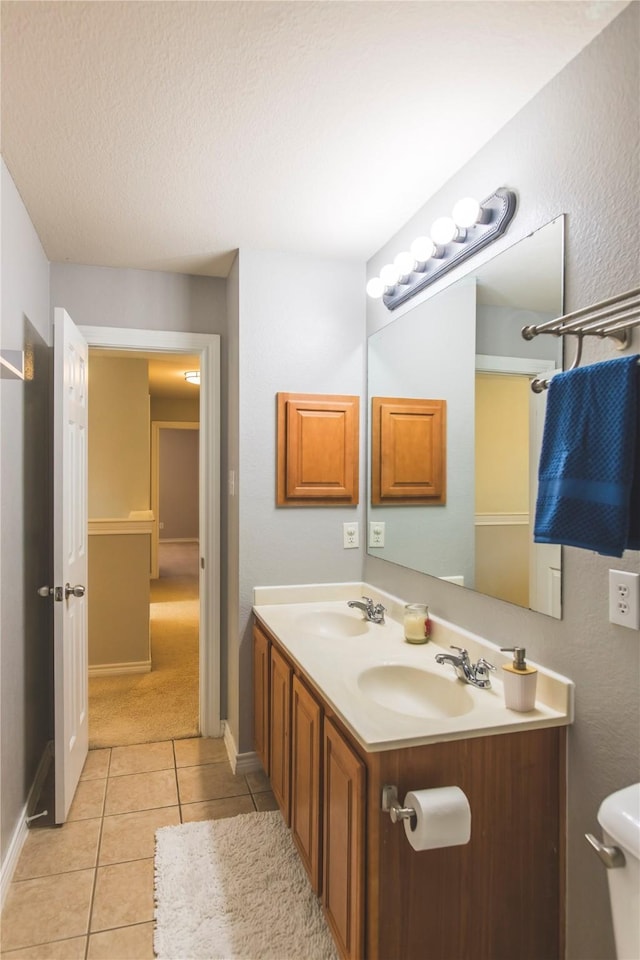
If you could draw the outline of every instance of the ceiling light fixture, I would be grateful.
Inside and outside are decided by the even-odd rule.
[[[196,370],[186,371],[184,374],[184,379],[188,382],[196,385],[200,385],[200,371]]]
[[[393,310],[443,275],[492,242],[504,233],[516,210],[517,200],[515,192],[506,188],[500,188],[480,203],[469,196],[457,202],[450,217],[439,217],[432,225],[430,235],[417,237],[411,245],[409,251],[403,251],[381,269],[378,277],[371,278],[366,285],[367,294],[373,298],[381,298],[389,310]]]

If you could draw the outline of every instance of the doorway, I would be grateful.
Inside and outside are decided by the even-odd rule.
[[[221,735],[220,700],[219,522],[219,451],[220,447],[219,388],[219,337],[215,335],[173,333],[154,331],[83,327],[81,331],[90,347],[110,351],[129,358],[142,355],[159,359],[168,353],[182,355],[186,358],[196,356],[201,373],[198,484],[198,527],[196,548],[197,620],[199,624],[199,639],[197,643],[198,701],[198,729],[203,736],[216,737]],[[154,517],[151,513],[149,533],[154,527]],[[136,678],[136,683],[141,687],[144,677]],[[137,518],[143,523],[150,518],[143,516]]]

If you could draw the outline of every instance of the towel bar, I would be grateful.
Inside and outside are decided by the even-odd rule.
[[[630,331],[640,325],[640,287],[587,307],[577,310],[541,324],[525,326],[521,332],[522,337],[529,341],[539,334],[551,334],[555,336],[573,335],[578,338],[576,355],[570,369],[574,369],[579,365],[582,355],[583,337],[587,335],[611,338],[618,350],[626,349],[630,343]],[[548,387],[549,379],[535,378],[530,385],[534,393],[540,393]]]

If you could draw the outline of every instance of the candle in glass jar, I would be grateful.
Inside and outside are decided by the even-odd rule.
[[[424,643],[428,641],[430,634],[430,627],[428,606],[425,604],[407,604],[404,610],[404,633],[406,641],[412,643]]]

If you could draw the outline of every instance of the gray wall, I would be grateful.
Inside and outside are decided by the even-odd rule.
[[[639,194],[639,67],[638,46],[640,5],[633,3],[434,196],[412,220],[369,264],[368,275],[372,275],[438,215],[449,211],[458,196],[487,196],[498,185],[509,185],[519,193],[519,208],[502,246],[510,244],[563,212],[567,212],[565,302],[570,311],[637,286],[640,239]],[[605,871],[582,835],[597,828],[596,813],[604,796],[640,779],[640,713],[639,704],[640,646],[638,633],[608,623],[607,572],[610,567],[639,571],[638,552],[613,560],[573,548],[564,548],[563,620],[559,622],[371,558],[365,559],[365,578],[402,596],[425,598],[434,612],[502,644],[525,644],[532,659],[571,677],[576,683],[576,721],[569,734],[568,871],[568,957],[577,960],[610,960],[614,953]],[[618,356],[609,343],[587,342],[583,363]],[[384,307],[371,302],[368,313],[369,331],[385,322]],[[634,350],[640,350],[640,331],[635,332]]]
[[[440,576],[463,576],[465,584],[473,586],[475,563],[475,444],[475,372],[476,286],[474,282],[465,282],[443,293],[435,304],[428,300],[370,338],[368,354],[368,379],[371,396],[444,399],[446,403],[446,504],[422,506],[385,505],[370,508],[370,519],[385,522],[385,546],[375,551],[376,556]],[[429,363],[434,354],[440,358],[437,364]]]
[[[253,587],[259,585],[360,580],[362,565],[362,549],[343,549],[343,522],[362,520],[362,507],[275,507],[276,448],[276,392],[361,395],[364,379],[364,265],[360,263],[317,259],[297,255],[241,250],[239,256],[239,388],[240,478],[239,519],[240,595],[239,648],[228,654],[237,659],[238,683],[229,684],[229,714],[234,737],[241,752],[252,749],[251,664],[251,635],[249,623]],[[364,450],[364,429],[360,428],[361,450]],[[364,402],[360,419],[364,423]],[[237,706],[230,699],[238,696]]]
[[[0,379],[1,415],[0,438],[1,584],[0,643],[1,701],[1,855],[3,863],[36,771],[52,729],[51,670],[51,603],[36,596],[38,587],[51,581],[51,506],[47,478],[50,467],[50,432],[49,409],[50,367],[49,264],[9,173],[3,162],[1,166],[2,325],[1,350],[22,350],[29,339],[34,349],[34,380],[26,381]]]
[[[160,439],[159,464],[160,485],[159,508],[159,521],[164,524],[160,534],[160,540],[179,539],[198,539],[199,531],[198,489],[199,433],[198,429],[178,429],[164,428],[159,431]]]

